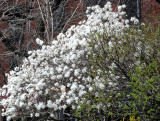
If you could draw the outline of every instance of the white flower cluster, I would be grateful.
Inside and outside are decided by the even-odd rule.
[[[109,2],[102,8],[98,6],[89,7],[86,12],[87,16],[87,20],[82,21],[76,26],[72,26],[65,34],[61,33],[57,36],[57,40],[53,40],[53,42],[49,45],[43,45],[43,41],[39,39],[36,40],[37,43],[43,47],[37,50],[27,52],[31,55],[29,57],[24,59],[22,67],[17,67],[12,71],[8,75],[8,84],[3,87],[7,89],[7,94],[8,98],[4,100],[0,104],[4,106],[3,115],[7,115],[9,121],[13,117],[22,113],[25,112],[25,114],[38,117],[45,112],[49,113],[51,117],[55,117],[54,112],[57,110],[65,109],[69,105],[73,103],[77,103],[80,99],[86,92],[88,90],[92,91],[94,89],[90,86],[91,78],[86,75],[88,71],[87,66],[90,52],[90,48],[88,46],[88,42],[92,41],[91,36],[93,36],[95,32],[102,34],[106,32],[109,34],[114,32],[114,34],[121,31],[126,27],[129,27],[128,20],[122,19],[125,14],[122,10],[125,6],[124,5],[119,7],[117,12],[113,12],[111,3]],[[105,86],[102,82],[97,81],[97,86],[104,90]]]

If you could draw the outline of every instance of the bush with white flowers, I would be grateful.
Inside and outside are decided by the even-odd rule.
[[[3,89],[7,89],[6,93],[7,99],[2,100],[0,104],[4,106],[3,112],[3,116],[6,115],[9,121],[12,117],[21,116],[30,116],[28,117],[36,116],[34,117],[44,116],[47,114],[56,119],[57,118],[55,114],[57,110],[65,109],[72,104],[76,105],[83,98],[81,98],[88,90],[91,91],[94,89],[89,85],[92,85],[92,80],[88,73],[89,62],[90,54],[92,50],[88,43],[92,42],[93,38],[98,38],[98,34],[94,34],[97,33],[102,34],[105,32],[109,37],[113,34],[118,37],[124,29],[129,27],[129,20],[124,19],[125,13],[122,9],[126,6],[119,6],[117,11],[115,13],[112,9],[112,6],[110,2],[107,2],[103,9],[98,6],[89,7],[86,12],[87,16],[87,20],[80,21],[78,25],[70,27],[65,34],[61,33],[57,36],[57,40],[53,40],[51,44],[47,45],[44,45],[42,40],[36,38],[36,42],[41,45],[41,49],[30,51],[28,53],[30,57],[23,59],[23,64],[19,67],[17,67],[8,74],[8,84],[3,86]],[[102,90],[106,88],[102,81],[97,81],[99,78],[93,79],[98,82],[94,85],[98,87]],[[98,43],[95,47],[96,48],[100,47]],[[112,44],[109,40],[108,42],[112,47]],[[74,106],[71,107],[74,109]]]

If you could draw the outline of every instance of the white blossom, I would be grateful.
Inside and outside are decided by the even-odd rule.
[[[102,83],[100,83],[99,86],[101,89],[104,89],[105,85]]]
[[[35,113],[35,117],[39,117],[41,115],[39,113]]]
[[[44,42],[38,38],[36,40],[37,44],[41,45],[42,46]]]
[[[55,117],[55,115],[54,114],[50,114],[50,117]]]
[[[98,6],[88,7],[86,12],[87,16],[87,19],[82,21],[77,25],[70,28],[65,33],[61,33],[57,36],[57,40],[53,40],[49,45],[44,45],[44,42],[38,38],[36,40],[37,44],[41,45],[41,49],[30,51],[28,53],[29,57],[24,59],[21,66],[17,67],[8,74],[7,75],[8,80],[8,84],[3,87],[7,89],[7,92],[3,92],[2,95],[6,95],[9,97],[5,100],[2,100],[1,103],[5,108],[2,114],[7,116],[8,120],[15,116],[16,112],[24,108],[26,112],[22,112],[22,113],[33,116],[39,117],[43,111],[46,107],[51,108],[48,111],[51,117],[55,117],[52,111],[56,111],[62,109],[66,109],[68,104],[72,106],[72,110],[76,108],[72,104],[74,103],[75,105],[80,101],[82,96],[89,90],[91,92],[95,90],[91,85],[93,81],[97,82],[97,88],[102,89],[106,88],[104,82],[99,82],[100,78],[98,76],[94,81],[88,74],[88,60],[90,53],[91,48],[88,46],[88,42],[92,42],[91,36],[94,35],[95,38],[97,38],[95,32],[102,34],[107,31],[109,37],[112,33],[114,31],[115,36],[119,36],[119,33],[126,27],[128,27],[129,20],[122,20],[123,16],[125,16],[125,12],[123,12],[124,5],[118,7],[118,11],[113,12],[111,3],[107,2],[103,9]],[[111,49],[113,44],[111,39],[108,43]],[[137,19],[131,17],[131,21],[137,23]],[[114,68],[116,66],[112,63],[110,68]],[[100,45],[96,44],[95,48],[98,49]],[[98,92],[94,94],[98,97]],[[67,88],[69,90],[66,92]],[[35,111],[34,113],[30,111]],[[80,108],[80,106],[77,107]]]

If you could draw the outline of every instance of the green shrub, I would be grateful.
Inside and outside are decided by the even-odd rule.
[[[91,37],[93,41],[89,43],[91,50],[90,62],[89,69],[89,74],[92,78],[92,88],[84,97],[83,103],[79,104],[81,108],[77,108],[76,114],[83,119],[92,120],[99,120],[108,119],[110,115],[121,119],[127,115],[132,116],[137,116],[146,117],[150,119],[160,119],[160,74],[159,76],[160,70],[160,27],[155,28],[150,24],[146,26],[142,25],[139,27],[131,27],[126,29],[117,36],[113,33],[108,34],[107,32],[102,34],[96,33]],[[104,87],[101,88],[99,84],[97,87],[97,81],[103,83]],[[96,79],[100,79],[96,81]]]

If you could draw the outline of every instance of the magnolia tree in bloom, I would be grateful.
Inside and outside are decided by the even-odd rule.
[[[17,116],[42,117],[46,116],[55,119],[57,118],[55,114],[56,111],[61,109],[65,110],[68,106],[72,106],[72,109],[75,109],[76,104],[80,101],[81,102],[85,93],[93,90],[92,81],[95,81],[95,86],[101,90],[107,89],[100,76],[93,79],[88,74],[88,69],[91,65],[89,64],[90,54],[92,50],[88,43],[92,42],[93,39],[98,37],[97,33],[101,34],[106,33],[110,36],[113,34],[120,37],[124,29],[129,27],[129,20],[124,19],[126,13],[121,9],[125,8],[125,5],[119,6],[116,12],[112,11],[112,6],[109,1],[102,9],[98,6],[89,7],[86,12],[87,19],[79,22],[79,24],[68,29],[66,33],[61,33],[57,36],[57,40],[53,40],[49,45],[44,45],[42,40],[36,39],[37,43],[41,45],[41,49],[30,51],[28,53],[29,57],[24,59],[21,66],[17,67],[8,74],[7,73],[8,80],[8,84],[3,86],[2,94],[7,96],[7,99],[2,100],[0,104],[4,106],[3,112],[3,116],[7,116],[8,120],[12,118]],[[108,40],[108,44],[112,47],[112,42]],[[93,47],[98,49],[99,43]],[[136,23],[138,20],[131,18]]]

